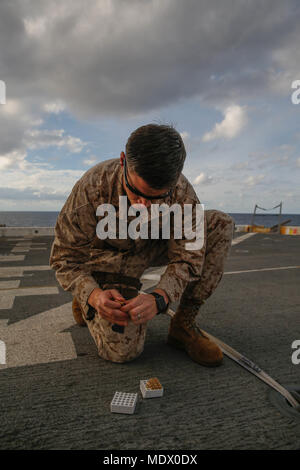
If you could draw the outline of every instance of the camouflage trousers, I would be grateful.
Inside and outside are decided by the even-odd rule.
[[[205,259],[200,281],[189,282],[180,300],[180,305],[191,302],[200,305],[211,296],[218,285],[223,275],[225,262],[231,247],[234,223],[230,216],[220,211],[212,210],[206,210],[205,214],[207,226]],[[97,314],[94,318],[87,321],[88,328],[96,344],[100,356],[104,359],[119,363],[130,361],[139,356],[143,352],[146,335],[147,324],[135,325],[130,319],[122,334],[112,330],[112,324]],[[102,289],[117,289],[127,300],[137,295],[141,285],[139,278],[126,277],[126,268],[123,273],[91,273]],[[163,266],[168,263],[166,244],[162,243],[144,253],[141,259],[141,268],[139,272],[143,272],[147,267]]]

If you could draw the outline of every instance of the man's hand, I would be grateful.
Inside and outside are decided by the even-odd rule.
[[[139,324],[143,324],[155,317],[158,311],[155,299],[153,295],[147,294],[139,294],[139,295],[127,301],[125,306],[121,307],[121,311],[129,314],[134,324],[138,325]]]
[[[95,288],[90,295],[88,299],[88,304],[95,308],[99,315],[103,318],[112,323],[124,326],[128,326],[128,314],[120,310],[121,304],[126,301],[122,295],[115,289],[111,289],[103,290],[99,288]]]

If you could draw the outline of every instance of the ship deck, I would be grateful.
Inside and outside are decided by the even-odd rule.
[[[71,308],[71,294],[62,290],[48,264],[53,236],[16,236],[0,238],[0,338],[6,345],[6,364],[0,365],[0,402],[1,412],[0,449],[196,449],[299,449],[300,435],[300,420],[283,414],[272,402],[268,386],[228,358],[217,368],[205,368],[190,360],[185,352],[174,349],[166,344],[169,321],[168,315],[161,315],[149,322],[145,350],[139,358],[129,363],[121,364],[110,363],[98,357],[95,345],[87,328],[81,328],[74,323]],[[300,339],[300,237],[275,234],[257,234],[240,239],[241,233],[237,233],[227,262],[224,276],[217,290],[202,308],[198,318],[198,325],[244,354],[282,384],[300,384],[300,366],[292,363],[292,342]],[[134,415],[111,414],[110,403],[115,391],[139,392],[139,402]],[[164,397],[143,401],[139,389],[139,380],[157,376],[164,387]],[[144,289],[153,287],[150,274],[160,274],[160,269],[149,269]]]

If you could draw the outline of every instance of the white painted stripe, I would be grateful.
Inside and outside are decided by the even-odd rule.
[[[49,265],[33,265],[29,266],[10,267],[4,267],[0,268],[0,272],[3,271],[3,272],[11,270],[14,271],[14,270],[31,271],[40,271],[49,270],[51,269]]]
[[[30,247],[31,252],[33,250],[39,250],[37,251],[43,250],[47,250],[47,247]]]
[[[26,240],[31,241],[32,239],[31,237],[27,237],[25,236],[21,238],[6,238],[5,236],[5,241],[23,241],[23,243],[25,239]]]
[[[279,267],[267,268],[263,268],[248,270],[234,271],[228,272],[223,273],[229,275],[233,274],[248,273],[252,272],[269,271],[285,270],[290,269],[300,269],[300,266],[289,266],[285,267]]]
[[[38,251],[42,250],[46,250],[49,248],[45,247],[31,247],[30,250],[40,250]]]
[[[36,287],[32,288],[28,287],[19,288],[13,289],[15,288],[9,289],[0,289],[0,296],[10,295],[17,296],[41,295],[56,294],[60,293],[59,292],[58,287],[54,286],[56,287]]]
[[[0,262],[12,262],[23,261],[25,258],[25,254],[24,256],[20,255],[0,255]]]
[[[50,266],[46,265],[37,265],[35,266],[30,266],[10,267],[0,267],[0,277],[5,277],[18,276],[22,277],[24,271],[40,271],[51,270]]]
[[[0,290],[16,288],[18,288],[20,284],[20,280],[12,280],[10,281],[0,281]]]
[[[20,270],[11,268],[10,271],[6,272],[3,272],[3,268],[0,267],[0,278],[20,277],[24,277],[23,270]]]
[[[23,246],[25,247],[16,247],[11,250],[12,253],[21,252],[28,252],[34,250],[47,250],[47,248],[45,247],[27,247]]]
[[[19,242],[15,245],[18,246],[35,246],[46,245],[46,243],[44,242],[34,242],[30,243],[26,242]]]
[[[74,320],[72,312],[72,302],[51,309],[12,324],[8,325],[6,320],[0,320],[0,337],[6,344],[7,365],[0,366],[0,371],[12,367],[16,367],[35,364],[69,360],[77,358],[76,349],[70,332],[64,331],[74,325]],[[87,352],[90,348],[89,344],[86,346]]]
[[[232,246],[233,246],[240,243],[245,240],[257,234],[255,233],[247,233],[245,234],[233,239],[232,242]]]
[[[11,309],[13,306],[14,301],[15,297],[15,296],[11,295],[13,296],[6,295],[4,298],[4,296],[0,296],[0,310],[3,309]]]
[[[224,272],[224,275],[228,275],[246,273],[254,272],[267,271],[285,270],[290,269],[300,269],[300,266],[287,266],[285,267],[279,267],[265,268],[261,268],[249,270],[244,270],[234,271]],[[161,277],[159,274],[146,274],[141,277],[141,281],[145,280],[146,281],[159,281]]]
[[[11,251],[11,253],[25,252],[29,252],[30,248],[31,247],[27,247],[23,246],[25,247],[14,247]]]

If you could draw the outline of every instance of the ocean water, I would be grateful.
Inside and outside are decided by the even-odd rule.
[[[19,212],[0,211],[0,225],[3,224],[7,226],[17,226],[30,227],[34,226],[45,227],[52,227],[55,225],[57,217],[59,213],[58,211],[49,212],[47,211],[40,212],[36,211],[28,212],[23,211]],[[278,214],[258,214],[255,218],[254,223],[257,225],[261,225],[269,227],[278,223]],[[236,225],[246,225],[251,223],[252,213],[228,213],[234,218]],[[286,225],[300,226],[300,214],[282,214],[281,218],[281,222],[290,219],[290,222]]]

